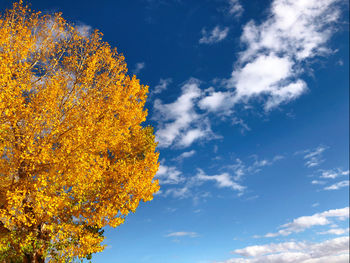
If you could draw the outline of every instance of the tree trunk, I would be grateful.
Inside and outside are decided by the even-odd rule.
[[[25,254],[24,260],[23,263],[45,263],[45,259],[42,255],[35,253],[31,254]]]
[[[45,259],[46,258],[42,257],[42,255],[37,254],[34,259],[33,263],[45,263]]]

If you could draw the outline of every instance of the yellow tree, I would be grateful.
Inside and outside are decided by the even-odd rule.
[[[102,34],[96,31],[88,36],[82,34],[62,18],[60,14],[44,15],[32,11],[20,1],[0,17],[0,217],[0,261],[11,262],[27,262],[62,261],[88,257],[92,254],[103,250],[103,237],[101,229],[106,226],[117,227],[122,223],[129,212],[134,212],[140,201],[149,201],[159,189],[158,181],[153,179],[158,167],[158,155],[152,127],[143,127],[142,123],[146,120],[147,112],[144,108],[148,87],[141,85],[135,76],[129,78],[124,57],[100,39]]]

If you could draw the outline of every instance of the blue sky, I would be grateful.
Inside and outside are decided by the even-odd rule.
[[[130,215],[124,224],[116,229],[106,228],[105,252],[93,255],[93,262],[134,263],[138,262],[167,263],[205,263],[210,262],[233,263],[272,262],[349,262],[349,1],[341,0],[248,0],[186,0],[80,1],[55,0],[47,1],[31,0],[32,9],[49,13],[62,12],[64,17],[86,33],[96,28],[104,33],[104,40],[124,54],[131,74],[136,74],[142,83],[150,86],[148,123],[154,126],[159,143],[160,167],[157,176],[161,184],[161,190],[151,202],[141,204],[135,214]],[[1,1],[1,10],[11,6],[12,1]]]

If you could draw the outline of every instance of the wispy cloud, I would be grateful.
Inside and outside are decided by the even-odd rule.
[[[331,235],[339,235],[348,234],[349,236],[349,228],[332,228],[326,231],[320,232],[318,232],[318,234]]]
[[[257,173],[261,171],[263,167],[269,166],[278,161],[284,158],[282,155],[277,155],[272,158],[273,159],[264,158],[262,159],[255,155],[250,156],[255,160],[251,163],[246,163],[241,160],[242,159],[236,158],[236,159],[234,164],[228,165],[222,168],[227,169],[228,169],[233,171],[235,175],[234,178],[236,180],[241,180],[245,175],[249,174],[253,174]]]
[[[223,40],[227,37],[229,30],[229,28],[227,27],[222,28],[219,26],[215,26],[212,30],[208,32],[204,27],[201,32],[202,36],[199,40],[199,43],[202,44],[212,44],[217,43]]]
[[[166,237],[189,237],[193,238],[198,237],[198,234],[195,232],[189,232],[182,231],[178,232],[173,232],[166,235]]]
[[[180,154],[180,155],[175,158],[174,159],[174,160],[181,161],[184,159],[192,157],[196,152],[195,150],[191,150],[191,151],[184,152]]]
[[[249,157],[250,162],[243,162],[241,159],[237,158],[233,164],[220,167],[218,173],[212,174],[208,174],[203,169],[197,168],[197,175],[184,177],[180,176],[181,180],[173,180],[170,182],[179,182],[180,185],[173,186],[163,191],[162,196],[165,197],[170,197],[182,199],[187,198],[197,199],[203,195],[207,195],[208,192],[204,192],[202,187],[205,182],[213,182],[217,188],[227,188],[237,192],[238,196],[243,195],[246,191],[247,187],[242,182],[245,176],[260,172],[264,168],[270,166],[284,158],[282,155],[276,155],[271,158],[259,158],[256,154]],[[172,159],[180,161],[184,158],[188,158],[197,153],[193,150],[184,152],[176,158]],[[162,164],[160,167],[160,173],[165,174]],[[169,182],[169,178],[164,177],[163,182]],[[178,170],[173,167],[174,172]],[[176,175],[180,173],[179,172],[174,174]]]
[[[320,178],[329,179],[334,179],[340,176],[350,175],[349,174],[349,170],[343,170],[339,168],[335,169],[327,170],[321,170],[322,176],[321,174]]]
[[[305,230],[314,226],[319,226],[328,225],[332,223],[329,219],[332,218],[336,218],[342,220],[349,218],[349,207],[344,207],[346,208],[329,210],[321,213],[317,213],[311,216],[304,216],[296,218],[292,222],[285,224],[280,227],[282,229],[277,232],[265,234],[265,238],[266,237],[287,236],[293,233],[301,232]]]
[[[324,190],[339,190],[340,188],[349,187],[349,180],[343,180],[345,181],[341,181],[331,185],[324,188]]]
[[[177,211],[177,208],[167,207],[166,210],[167,213],[173,213]]]
[[[305,155],[304,154],[305,166],[307,166],[309,168],[319,166],[324,160],[322,155],[323,153],[327,148],[328,147],[322,146],[318,146],[317,148],[310,150],[308,150],[304,151]]]
[[[246,134],[244,133],[251,130],[251,129],[243,119],[237,117],[233,117],[232,119],[232,123],[234,126],[238,126],[240,129],[241,134]]]
[[[187,178],[182,186],[175,187],[168,189],[164,192],[164,197],[170,196],[174,198],[184,199],[185,198],[192,198],[195,202],[199,199],[204,199],[210,196],[210,192],[199,190],[199,187],[203,185],[203,183],[213,181],[216,187],[221,188],[226,188],[231,189],[238,192],[238,196],[241,196],[246,188],[240,184],[235,180],[235,176],[233,176],[226,172],[221,173],[213,175],[208,175],[201,169],[197,169],[197,175],[193,176]]]
[[[171,196],[174,198],[182,199],[187,198],[192,196],[191,187],[187,185],[185,185],[181,187],[171,188],[166,190],[164,194],[165,197],[170,196]]]
[[[318,243],[298,242],[291,242],[273,243],[262,245],[249,246],[241,249],[234,250],[233,253],[242,257],[237,258],[233,258],[220,263],[300,263],[326,263],[330,262],[337,263],[344,263],[349,261],[349,239],[348,235],[343,237],[335,238]]]
[[[210,196],[210,193],[206,191],[201,191],[199,187],[203,185],[203,183],[208,182],[214,182],[217,188],[227,188],[238,192],[238,196],[241,196],[246,188],[247,187],[243,186],[236,181],[234,176],[226,172],[221,173],[213,175],[207,175],[203,170],[198,168],[195,176],[188,177],[182,186],[170,188],[165,191],[164,194],[165,197],[170,196],[181,199],[186,198],[191,198],[195,201],[199,199],[204,199]]]
[[[146,62],[138,62],[137,64],[136,62],[135,68],[132,70],[133,74],[137,74],[140,73],[141,70],[144,69],[146,64],[144,63]]]
[[[316,180],[312,180],[311,184],[318,185],[323,185],[327,183],[324,181]]]
[[[233,180],[232,176],[231,176],[227,173],[223,173],[216,175],[207,175],[200,169],[198,169],[198,172],[196,176],[196,180],[201,181],[212,181],[216,182],[217,187],[222,188],[231,188],[232,190],[239,191],[240,193],[244,191],[245,187],[239,184]]]
[[[74,27],[77,29],[78,33],[85,37],[88,37],[92,32],[92,27],[89,25],[87,25],[83,23],[79,23]]]
[[[332,27],[340,16],[340,5],[338,0],[312,0],[306,1],[274,0],[272,4],[268,18],[258,26],[253,20],[244,26],[241,41],[247,48],[240,53],[238,61],[235,65],[231,77],[224,82],[228,91],[213,91],[199,103],[202,108],[212,112],[217,112],[231,108],[238,103],[246,103],[255,98],[265,98],[264,107],[266,111],[293,100],[307,91],[307,84],[301,79],[301,75],[304,71],[305,62],[317,56],[325,56],[332,52],[326,44],[335,31]]]
[[[224,167],[226,169],[232,170],[234,174],[235,174],[234,179],[238,181],[241,180],[244,175],[246,175],[247,172],[249,168],[247,168],[245,164],[238,158],[236,158],[235,163]]]
[[[337,178],[343,176],[349,175],[349,170],[345,170],[338,168],[335,169],[324,170],[320,170],[318,171],[322,174],[318,177],[322,180],[312,180],[311,184],[318,185],[323,185],[327,183],[327,180],[332,180]],[[349,181],[347,180],[343,180],[323,188],[325,190],[337,190],[349,186]],[[315,164],[320,162],[320,154],[316,154],[316,158],[315,155],[312,155],[306,164]],[[320,152],[320,151],[316,149],[315,151],[311,152],[311,154]]]
[[[180,186],[173,187],[166,190],[163,195],[164,197],[168,197],[169,196],[174,198],[179,199],[191,198],[194,202],[194,203],[198,203],[199,200],[205,200],[206,198],[211,196],[211,195],[208,191],[204,191],[200,189],[199,188],[203,182],[203,180],[201,180],[195,175],[196,176],[191,176],[186,178],[182,185]]]
[[[168,88],[169,84],[171,84],[172,80],[171,78],[163,79],[161,78],[158,84],[151,90],[151,94],[158,94],[162,92]]]
[[[241,16],[244,10],[242,5],[241,4],[239,0],[228,0],[228,6],[229,4],[228,12],[231,16],[232,15],[237,18]]]

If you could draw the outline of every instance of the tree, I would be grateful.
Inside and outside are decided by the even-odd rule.
[[[116,227],[123,223],[129,212],[134,212],[140,201],[150,201],[159,189],[158,181],[154,179],[158,166],[158,155],[152,127],[142,127],[147,115],[144,105],[147,97],[148,87],[141,85],[136,77],[129,77],[124,57],[101,40],[102,34],[96,31],[87,36],[65,21],[60,14],[44,15],[32,11],[20,1],[0,17],[0,234],[0,261],[19,262],[69,261],[75,258],[83,258],[104,250],[102,228],[106,226]]]

